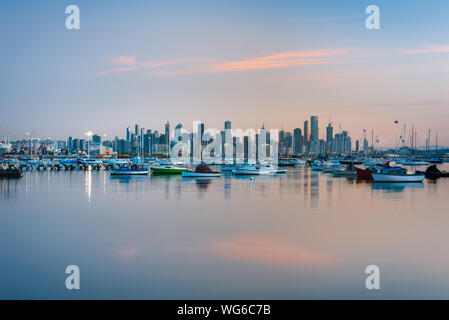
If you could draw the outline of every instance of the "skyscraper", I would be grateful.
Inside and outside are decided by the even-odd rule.
[[[100,136],[96,134],[92,136],[92,142],[95,143],[100,144],[101,142],[101,136]]]
[[[310,130],[309,121],[306,120],[304,123],[304,145],[306,145],[307,147],[309,140],[310,142]]]
[[[326,128],[326,152],[328,152],[332,151],[333,137],[333,127],[331,123],[330,122]]]
[[[311,116],[310,125],[311,130],[310,133],[310,140],[313,142],[317,142],[319,139],[319,135],[318,120],[318,116]]]
[[[130,142],[131,138],[131,132],[130,127],[127,127],[126,130],[126,141]]]
[[[169,144],[170,138],[170,125],[168,121],[167,121],[165,125],[165,139],[164,143],[167,145]]]
[[[203,145],[204,141],[203,143],[204,128],[204,124],[205,123],[201,122],[198,127],[198,130],[200,145]]]
[[[293,148],[293,154],[296,155],[303,153],[303,147],[304,141],[303,143],[303,138],[301,129],[297,128],[296,127],[293,131],[293,141],[294,139]]]
[[[225,121],[224,125],[225,131],[227,129],[231,129],[231,121],[227,120],[228,121]]]
[[[140,134],[140,125],[136,124],[135,125],[135,136],[139,136]]]

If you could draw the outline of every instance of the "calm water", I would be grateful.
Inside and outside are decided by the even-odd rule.
[[[21,180],[0,180],[0,298],[63,298],[211,299],[216,298],[290,299],[311,298],[449,298],[449,178],[421,184],[379,184],[363,183],[316,172],[304,167],[289,168],[288,174],[267,177],[241,178],[229,175],[211,180],[184,179],[180,176],[158,177],[111,178],[107,172],[26,172]],[[68,291],[65,287],[65,267],[71,264],[79,265],[81,273],[81,290]],[[365,267],[372,264],[379,265],[381,273],[380,290],[368,291],[365,287]]]

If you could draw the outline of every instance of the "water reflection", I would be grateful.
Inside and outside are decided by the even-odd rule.
[[[361,182],[312,171],[307,167],[293,167],[284,175],[247,177],[225,173],[220,177],[211,179],[183,178],[179,176],[110,176],[108,172],[28,172],[19,180],[0,180],[0,224],[2,228],[0,247],[0,283],[12,285],[0,286],[0,297],[39,298],[71,298],[61,281],[61,266],[79,263],[89,281],[89,290],[79,290],[78,298],[199,298],[272,298],[368,298],[363,281],[365,266],[375,263],[386,269],[389,278],[376,298],[447,297],[449,259],[446,253],[449,247],[447,200],[449,179],[420,183],[379,183]],[[400,266],[408,265],[406,274]],[[33,268],[33,273],[27,272],[27,268]],[[425,278],[426,286],[419,279]]]
[[[406,188],[411,189],[423,189],[424,187],[424,183],[420,182],[414,183],[409,183],[411,182],[405,183],[395,182],[389,183],[375,182],[377,183],[372,183],[372,186],[373,190],[381,190],[387,192],[401,192],[405,190]]]

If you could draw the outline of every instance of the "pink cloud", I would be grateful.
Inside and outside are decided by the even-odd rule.
[[[347,53],[350,49],[332,49],[328,50],[313,50],[291,51],[276,53],[264,56],[232,61],[220,61],[216,59],[198,58],[187,58],[162,61],[145,61],[141,62],[137,61],[135,57],[129,56],[122,56],[111,59],[115,67],[99,72],[95,75],[101,76],[113,73],[117,73],[141,70],[147,70],[146,75],[171,75],[188,74],[211,73],[235,71],[246,71],[293,67],[309,65],[326,64],[333,62],[331,58]]]
[[[111,59],[111,63],[114,65],[132,65],[136,63],[136,58],[133,56],[119,56]]]
[[[426,47],[428,48],[421,49],[405,50],[404,53],[412,54],[427,53],[449,53],[449,46],[433,45],[431,46]]]
[[[328,58],[344,54],[349,51],[346,49],[334,49],[332,50],[317,50],[295,51],[283,52],[261,57],[257,57],[243,60],[220,63],[212,66],[208,71],[211,72],[233,71],[252,70],[256,70],[278,68],[292,67],[308,65],[331,63],[331,62]]]

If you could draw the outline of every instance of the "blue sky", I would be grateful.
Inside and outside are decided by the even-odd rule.
[[[374,129],[384,145],[391,143],[401,130],[392,123],[396,119],[416,126],[422,145],[428,128],[439,132],[440,142],[449,144],[449,132],[446,123],[449,113],[449,41],[447,37],[449,29],[449,1],[274,1],[3,1],[0,5],[0,70],[0,107],[2,111],[0,136],[23,137],[25,132],[33,131],[40,137],[64,138],[68,136],[82,136],[89,130],[111,137],[124,134],[125,127],[139,122],[145,128],[162,129],[165,121],[182,122],[188,130],[194,120],[201,120],[211,127],[222,128],[224,119],[232,120],[234,128],[258,128],[263,121],[267,127],[291,129],[299,127],[313,114],[320,117],[321,136],[329,119],[337,126],[341,124],[356,139],[361,137],[363,129]],[[68,31],[65,27],[65,6],[77,4],[81,12],[81,30]],[[365,28],[365,6],[375,4],[380,7],[381,29],[373,32]]]

